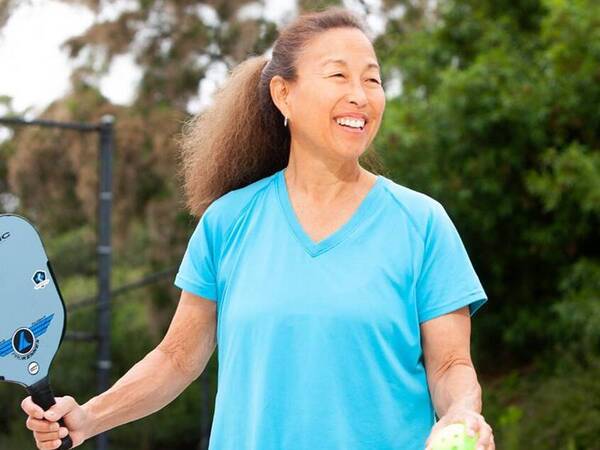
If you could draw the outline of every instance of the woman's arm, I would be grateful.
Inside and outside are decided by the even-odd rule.
[[[467,306],[425,322],[421,325],[422,343],[427,378],[432,400],[437,414],[440,419],[434,426],[426,443],[427,447],[435,434],[447,425],[458,422],[464,422],[471,435],[478,432],[477,450],[494,450],[495,448],[492,429],[481,414],[482,410],[482,394],[470,353],[470,337],[471,327],[469,307]]]
[[[87,402],[83,407],[89,413],[91,420],[91,436],[156,412],[171,402],[192,382],[203,372],[215,348],[216,340],[216,303],[183,291],[180,302],[168,331],[161,343],[131,369],[107,391]]]
[[[431,397],[438,417],[442,417],[451,407],[460,405],[477,412],[481,413],[482,408],[481,399],[481,390],[471,358],[470,349],[470,336],[471,326],[468,306],[423,323],[421,329],[424,360]]]
[[[216,342],[216,303],[184,291],[168,331],[160,344],[135,365],[107,391],[91,399],[81,407],[70,397],[57,398],[57,404],[42,415],[40,408],[33,404],[29,398],[23,402],[23,408],[29,415],[27,427],[33,431],[39,448],[56,448],[49,443],[61,437],[57,428],[57,424],[53,423],[64,417],[65,423],[76,446],[94,435],[146,416],[162,408],[173,400],[194,380],[202,373],[215,348]]]

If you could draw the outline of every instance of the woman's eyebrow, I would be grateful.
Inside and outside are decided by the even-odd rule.
[[[324,66],[328,64],[338,64],[347,66],[348,65],[346,61],[342,59],[327,58],[322,64],[322,66]],[[374,68],[379,70],[380,66],[376,63],[372,62],[367,64],[367,68]]]

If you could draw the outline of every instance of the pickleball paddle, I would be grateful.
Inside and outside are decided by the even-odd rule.
[[[35,403],[46,410],[56,403],[50,385],[48,374],[50,366],[63,338],[66,324],[66,314],[63,300],[39,235],[35,228],[25,219],[17,215],[4,214],[0,216],[0,381],[16,383],[26,388]],[[68,436],[62,439],[60,450],[72,448],[72,439]],[[60,419],[59,424],[64,427],[64,423]]]

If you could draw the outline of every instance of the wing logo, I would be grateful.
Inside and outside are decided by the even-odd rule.
[[[0,357],[5,357],[12,353],[17,359],[26,360],[33,356],[39,347],[39,337],[45,334],[55,314],[43,317],[32,324],[31,327],[22,327],[17,329],[13,334],[12,339],[5,339],[0,341]]]

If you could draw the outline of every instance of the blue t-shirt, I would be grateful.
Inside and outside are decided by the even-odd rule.
[[[436,418],[428,387],[421,346],[420,323],[469,305],[471,315],[488,300],[456,229],[440,202],[380,175],[351,218],[335,232],[316,244],[303,230],[291,205],[282,169],[275,174],[228,193],[214,201],[205,212],[192,235],[174,284],[182,289],[217,302],[218,387],[209,450],[422,450]]]

